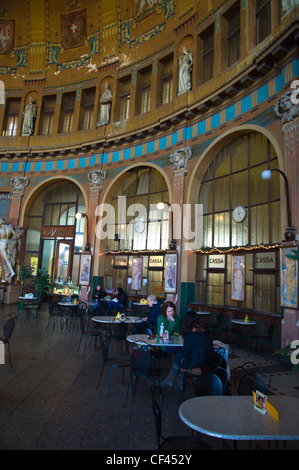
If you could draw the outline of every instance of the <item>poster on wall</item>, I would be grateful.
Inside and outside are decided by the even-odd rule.
[[[231,296],[232,300],[241,301],[245,301],[245,256],[241,255],[242,256],[232,256],[232,269],[231,292]]]
[[[281,277],[281,306],[289,308],[298,308],[298,261],[294,259],[290,258],[290,256],[294,256],[294,247],[286,247],[281,249],[280,256],[281,254],[281,271],[280,269]]]
[[[177,253],[168,253],[166,256],[166,260],[165,279],[165,293],[176,293],[177,277]]]
[[[90,273],[91,265],[91,255],[82,255],[81,258],[80,274],[79,283],[81,285],[88,286],[89,284]]]
[[[143,257],[137,257],[133,259],[132,278],[132,290],[141,290],[142,270]]]

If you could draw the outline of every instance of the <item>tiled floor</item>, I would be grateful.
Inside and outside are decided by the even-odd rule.
[[[53,333],[51,327],[47,328],[48,314],[46,307],[42,309],[40,322],[34,319],[26,320],[20,315],[11,340],[12,367],[7,363],[0,366],[0,450],[17,450],[157,450],[157,444],[151,402],[150,386],[146,384],[140,394],[139,390],[134,398],[130,392],[127,404],[123,406],[128,380],[127,373],[125,385],[122,384],[120,370],[115,370],[113,374],[110,399],[106,398],[108,375],[106,370],[99,388],[97,386],[102,361],[100,351],[95,351],[93,344],[88,344],[85,357],[77,350],[80,334],[79,330],[68,331],[57,326]],[[299,375],[291,375],[289,370],[271,358],[266,358],[238,349],[230,352],[230,365],[231,369],[248,360],[267,368],[271,373],[270,394],[285,394],[299,397]],[[178,409],[180,405],[180,392],[163,388],[163,432],[166,436],[172,434],[183,434],[190,435],[190,429],[183,424],[178,415]],[[213,449],[222,449],[222,444],[218,439],[203,437]],[[0,322],[6,312],[16,311],[17,307],[0,305]],[[291,443],[288,448],[299,448],[299,444]],[[188,390],[184,393],[183,400],[191,396]]]

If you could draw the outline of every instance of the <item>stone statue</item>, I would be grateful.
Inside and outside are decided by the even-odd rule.
[[[106,170],[96,170],[98,171],[93,171],[89,173],[88,174],[88,180],[90,181],[91,185],[91,187],[98,186],[101,192],[103,185],[103,181],[106,177],[107,173],[106,174]]]
[[[7,281],[12,278],[15,273],[14,269],[17,261],[17,245],[18,241],[22,236],[25,230],[21,227],[14,227],[10,224],[5,224],[5,219],[0,219],[0,254],[2,261],[2,280]]]
[[[282,96],[276,103],[274,107],[274,111],[277,117],[281,118],[282,128],[282,132],[284,129],[284,124],[288,123],[294,119],[299,113],[299,106],[298,104],[294,104],[291,99],[292,95],[294,92],[293,91],[289,91],[283,95]]]
[[[187,47],[183,46],[183,54],[179,59],[179,74],[178,95],[179,95],[186,92],[191,90],[192,86],[191,71],[192,73],[193,58]]]
[[[34,126],[34,122],[37,115],[37,107],[33,98],[34,97],[30,97],[29,99],[29,103],[25,108],[23,115],[24,116],[23,121],[22,132],[22,136],[29,136],[33,134]]]
[[[110,121],[110,113],[111,109],[112,97],[113,96],[108,83],[107,81],[105,84],[105,90],[101,96],[100,99],[100,105],[99,118],[96,127],[100,127],[101,126],[109,123]]]

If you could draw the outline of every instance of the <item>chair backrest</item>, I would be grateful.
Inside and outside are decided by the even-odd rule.
[[[148,351],[147,351],[143,349],[135,349],[132,351],[131,358],[131,364],[133,368],[136,373],[142,376],[147,376],[147,375],[151,369],[155,368],[155,365],[153,360]]]
[[[84,315],[86,313],[87,309],[87,305],[84,301],[80,301],[77,305],[76,303],[75,309],[76,313],[78,313],[80,316],[81,314]]]
[[[252,392],[256,392],[257,390],[264,394],[267,394],[267,390],[266,386],[264,382],[258,375],[250,373],[246,373],[248,374],[244,374],[240,380],[238,390],[238,394],[243,396],[244,395],[252,395]]]
[[[206,372],[214,370],[214,369],[219,367],[223,369],[226,369],[226,361],[222,354],[220,350],[217,350],[220,352],[218,352],[214,350],[212,351],[211,351],[208,357],[203,362],[201,366],[203,371]],[[224,349],[223,347],[223,351],[225,351]]]
[[[128,322],[122,321],[118,322],[115,321],[113,329],[113,339],[121,341],[126,339],[126,338],[128,331]]]
[[[3,336],[8,340],[9,340],[13,332],[16,325],[16,317],[15,313],[11,313],[4,316],[3,321]]]
[[[217,375],[212,372],[206,372],[201,374],[198,378],[196,382],[196,388],[195,388],[197,397],[198,396],[211,396],[222,395],[223,391],[222,383],[220,379]]]

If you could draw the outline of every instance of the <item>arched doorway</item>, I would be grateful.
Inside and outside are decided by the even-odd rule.
[[[66,283],[71,280],[78,284],[79,276],[80,258],[83,246],[84,230],[84,218],[77,220],[74,215],[78,212],[85,212],[85,203],[83,195],[79,187],[71,181],[67,180],[63,180],[50,183],[42,189],[32,203],[27,216],[26,225],[27,229],[25,250],[24,251],[24,264],[28,264],[32,265],[37,269],[41,268],[48,271],[52,281],[59,281],[62,283]]]

